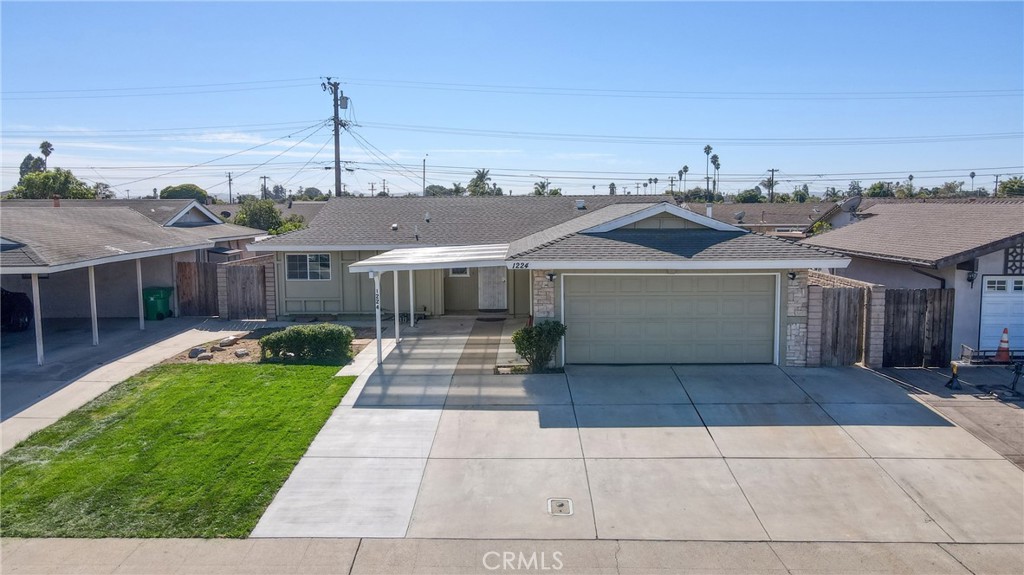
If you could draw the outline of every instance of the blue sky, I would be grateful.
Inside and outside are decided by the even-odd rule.
[[[332,188],[330,127],[320,127],[332,110],[318,78],[329,75],[342,80],[354,134],[342,134],[342,157],[351,169],[342,178],[349,191],[364,192],[386,180],[392,193],[419,192],[422,160],[427,156],[427,184],[468,183],[474,168],[488,168],[500,187],[526,194],[540,175],[568,193],[607,193],[609,181],[622,188],[658,176],[660,193],[683,164],[689,165],[688,188],[704,181],[705,143],[721,156],[723,191],[747,189],[777,167],[783,192],[805,182],[816,192],[856,180],[902,180],[912,172],[915,185],[936,185],[977,172],[976,186],[992,187],[993,175],[1024,172],[1024,9],[1023,3],[331,3],[3,3],[0,13],[2,40],[2,189],[16,184],[18,164],[45,139],[56,147],[48,165],[69,168],[82,179],[110,183],[122,196],[189,181],[226,196],[226,172],[233,172],[235,193],[256,192],[261,176],[287,187]]]

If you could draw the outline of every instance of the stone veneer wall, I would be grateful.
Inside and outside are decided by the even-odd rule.
[[[787,366],[803,367],[807,365],[808,332],[808,315],[809,317],[807,274],[805,270],[790,272],[795,274],[795,279],[789,279],[788,274],[783,277],[786,289],[785,345],[783,363]]]
[[[551,270],[531,270],[531,278],[533,297],[531,313],[535,323],[540,320],[545,319],[555,319],[555,282],[549,281],[546,274]]]

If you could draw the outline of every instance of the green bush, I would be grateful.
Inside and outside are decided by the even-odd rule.
[[[284,330],[266,335],[259,340],[262,360],[275,359],[290,359],[317,362],[345,362],[350,354],[354,331],[347,326],[323,323],[317,324],[290,326]],[[294,354],[293,358],[285,354]]]
[[[517,353],[528,362],[533,373],[542,373],[551,360],[558,345],[566,330],[566,325],[556,321],[546,321],[535,325],[522,328],[513,333],[512,340]]]

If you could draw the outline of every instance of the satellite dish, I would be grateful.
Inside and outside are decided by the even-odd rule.
[[[856,211],[862,201],[862,197],[858,195],[850,198],[846,200],[842,203],[840,207],[843,211],[852,213]]]
[[[745,211],[741,211],[736,213],[732,216],[739,222],[743,222],[742,221],[745,216]]]

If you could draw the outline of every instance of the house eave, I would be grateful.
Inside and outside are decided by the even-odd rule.
[[[851,260],[847,258],[826,258],[820,259],[738,260],[609,260],[541,260],[519,259],[507,261],[506,266],[511,269],[552,269],[575,270],[751,270],[774,269],[838,269],[848,267]]]

